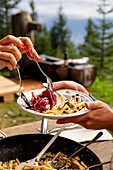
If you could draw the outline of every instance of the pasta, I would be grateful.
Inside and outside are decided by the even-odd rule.
[[[31,166],[30,166],[26,164],[23,169],[24,170],[54,170],[54,169],[51,165],[52,162],[63,161],[67,159],[67,155],[66,155],[61,152],[56,153],[58,154],[52,154],[51,152],[47,152],[49,153],[46,153],[42,156],[38,162],[38,166],[33,165]],[[84,162],[80,160],[81,159],[77,156],[76,156],[72,158],[71,158],[67,164],[66,167],[68,169],[70,169],[83,170],[87,168],[87,170],[88,170],[88,169]],[[14,169],[16,170],[17,167],[20,163],[18,159],[14,160],[12,160],[8,162],[2,163],[1,161],[0,164],[0,170],[14,170]]]
[[[71,114],[79,111],[83,109],[84,107],[85,109],[85,101],[84,103],[83,99],[81,99],[81,96],[76,96],[78,97],[74,96],[69,98],[71,99],[66,99],[66,101],[62,95],[61,96],[61,104],[56,107],[55,105],[51,110],[42,111],[44,112],[42,113],[49,114],[60,115],[67,114]]]
[[[9,162],[6,162],[2,163],[4,162],[0,162],[0,170],[12,170],[16,169],[16,168],[20,163],[18,159],[14,160],[10,160]]]

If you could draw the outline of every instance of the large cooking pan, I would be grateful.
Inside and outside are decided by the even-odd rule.
[[[17,158],[21,161],[25,161],[35,157],[48,142],[52,137],[52,135],[42,134],[25,134],[23,135],[19,135],[8,137],[5,138],[0,140],[0,161],[9,161],[9,160]],[[56,140],[47,151],[47,152],[50,151],[53,153],[58,153],[56,152],[60,151],[68,155],[68,156],[74,152],[76,148],[81,148],[82,146],[81,144],[66,138],[60,137],[59,136]],[[99,159],[90,149],[86,148],[77,154],[86,165],[91,165],[95,164],[100,163],[100,161]],[[98,168],[92,168],[95,170],[101,170],[104,168],[100,167]]]

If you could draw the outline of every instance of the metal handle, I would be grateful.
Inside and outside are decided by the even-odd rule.
[[[76,151],[68,158],[64,164],[64,166],[60,169],[64,169],[64,168],[69,160],[76,154],[79,152],[92,143],[102,136],[103,132],[99,132],[94,138],[85,145]]]
[[[6,138],[7,136],[4,132],[0,131],[0,135],[1,134],[4,136],[0,137],[0,140],[2,138]]]
[[[56,134],[56,136],[55,134],[52,138],[42,150],[42,151],[32,160],[37,159],[37,162],[40,158],[51,145],[56,139],[59,135],[64,129],[68,124],[64,124],[61,128]]]

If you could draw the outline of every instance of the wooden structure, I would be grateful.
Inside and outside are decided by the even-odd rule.
[[[53,81],[68,80],[76,81],[77,82],[87,87],[91,85],[95,79],[96,73],[96,69],[95,65],[89,64],[88,63],[88,58],[76,59],[68,59],[67,61],[68,65],[65,65],[65,60],[58,58],[53,57],[45,55],[40,55],[42,60],[41,59],[39,63],[43,71],[49,76],[50,76]]]
[[[3,97],[3,101],[6,103],[7,102],[13,102],[15,99],[15,95],[19,90],[19,85],[14,82],[11,80],[2,76],[0,76],[0,97]]]
[[[101,161],[101,162],[110,161],[111,159],[111,155],[113,152],[113,142],[109,141],[100,141],[92,143],[89,147],[88,145],[89,149],[90,149],[98,156]],[[36,133],[36,134],[38,133],[37,128],[40,128],[41,124],[41,121],[36,121],[38,122],[34,122],[20,125],[7,128],[1,129],[2,131],[3,132],[8,136],[23,134],[29,134]],[[48,126],[48,130],[49,130],[56,127],[60,127],[63,125],[60,125],[56,124],[56,120],[49,120]],[[109,170],[110,168],[109,169],[109,164],[103,166],[103,170]]]
[[[20,11],[20,12],[12,16],[12,22],[13,34],[18,37],[21,36],[25,36],[26,38],[26,36],[31,38],[32,42],[34,41],[34,37],[33,30],[41,31],[42,27],[41,24],[34,21],[32,19],[29,13],[24,11]]]

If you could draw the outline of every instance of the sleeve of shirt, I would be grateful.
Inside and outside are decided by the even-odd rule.
[[[93,101],[97,101],[97,99],[90,93],[89,92],[89,96]]]

